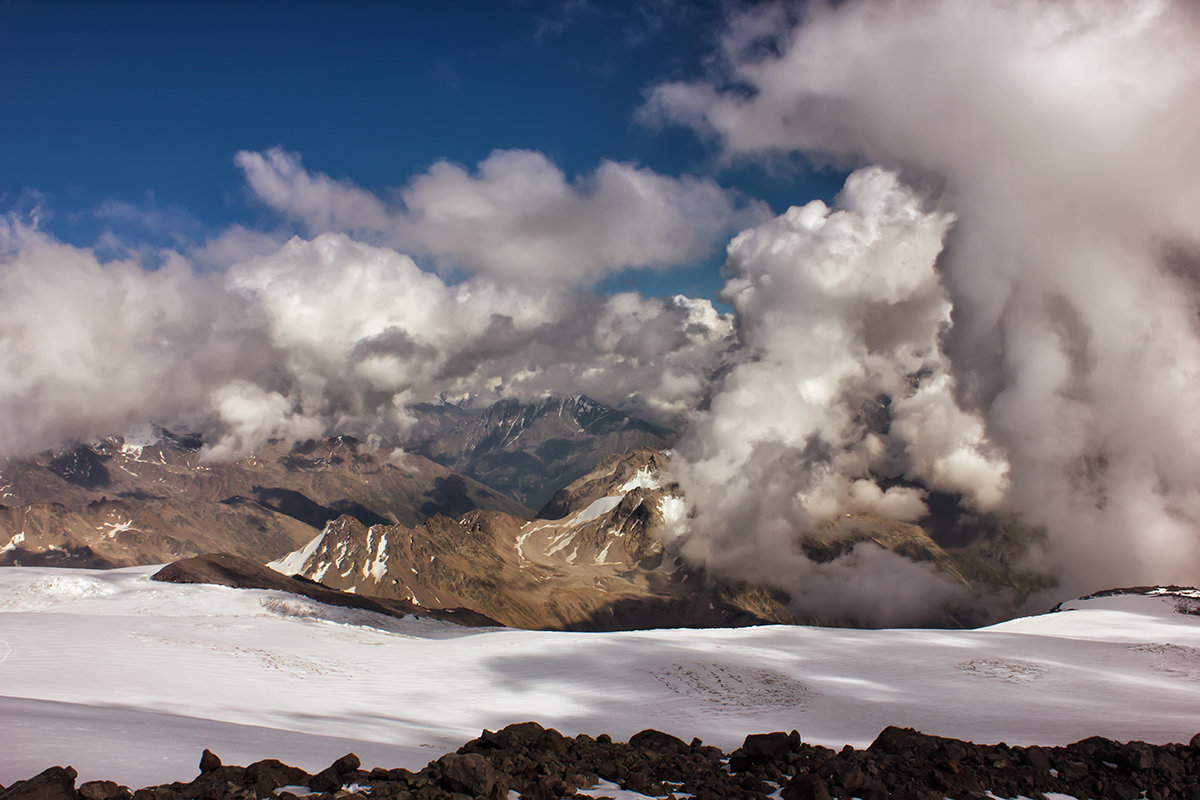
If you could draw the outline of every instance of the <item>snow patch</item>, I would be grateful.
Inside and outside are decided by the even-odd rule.
[[[364,578],[367,577],[366,570],[369,570],[369,573],[376,583],[381,582],[387,573],[387,566],[389,555],[387,549],[388,543],[386,533],[381,533],[380,538],[376,546],[373,562],[364,570]]]
[[[25,543],[26,539],[25,533],[23,531],[12,536],[7,544],[0,548],[0,554],[14,551]]]
[[[575,523],[579,523],[590,522],[611,511],[617,507],[624,498],[624,494],[617,496],[611,496],[599,498],[577,513],[571,521]]]
[[[661,483],[657,474],[651,472],[649,466],[644,466],[636,474],[620,487],[618,491],[623,495],[628,493],[636,488],[644,488],[654,490],[661,488]]]
[[[269,562],[267,566],[276,571],[286,575],[292,576],[302,573],[311,558],[321,545],[325,537],[326,532],[322,531],[301,549],[293,552],[276,561]]]
[[[125,520],[118,518],[118,522],[104,522],[97,530],[101,532],[104,538],[114,539],[118,533],[125,532],[138,529],[133,528],[133,519]]]

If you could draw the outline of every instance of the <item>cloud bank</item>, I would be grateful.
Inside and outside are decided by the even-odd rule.
[[[658,86],[643,112],[649,118],[688,124],[719,142],[729,157],[773,160],[801,153],[842,163],[882,165],[920,193],[875,170],[858,173],[833,214],[811,203],[740,237],[730,247],[730,297],[739,311],[739,327],[762,356],[734,370],[683,446],[685,487],[697,502],[695,553],[747,573],[771,571],[796,535],[832,509],[864,506],[900,520],[917,512],[917,497],[869,486],[856,495],[858,475],[901,475],[963,493],[979,505],[1006,502],[1049,530],[1048,553],[1068,592],[1139,582],[1196,583],[1200,574],[1200,418],[1192,410],[1200,381],[1198,306],[1200,190],[1195,149],[1200,131],[1200,24],[1195,6],[1184,2],[894,0],[882,3],[851,1],[834,5],[766,6],[733,20],[710,78]],[[894,421],[878,442],[854,419],[876,389],[890,397]],[[745,542],[728,532],[733,513],[704,501],[717,487],[741,507]],[[814,569],[785,561],[773,574],[786,587],[804,587]],[[958,219],[946,235],[946,218],[923,210],[919,202],[953,211]],[[910,389],[895,390],[905,375],[919,377]]]
[[[674,178],[622,163],[605,161],[591,174],[572,181],[542,153],[524,150],[496,150],[473,171],[441,161],[396,192],[392,203],[358,187],[305,169],[297,155],[274,149],[264,153],[242,152],[235,158],[256,198],[289,220],[301,224],[310,235],[337,231],[435,259],[441,268],[511,282],[588,285],[625,268],[663,269],[698,264],[711,256],[736,231],[766,216],[765,206],[707,180],[687,176]]]
[[[217,459],[246,453],[270,438],[301,440],[332,432],[395,437],[407,430],[411,404],[445,399],[487,402],[505,397],[528,399],[581,392],[653,419],[672,418],[697,405],[706,385],[706,374],[733,342],[733,321],[702,300],[532,290],[478,278],[452,285],[421,269],[406,255],[335,234],[293,239],[269,254],[250,258],[222,272],[198,271],[181,254],[166,254],[164,266],[151,272],[130,261],[100,262],[92,251],[60,244],[11,218],[0,223],[0,294],[9,310],[0,320],[0,455],[13,455],[138,427],[151,420],[207,432],[213,443],[209,455]]]

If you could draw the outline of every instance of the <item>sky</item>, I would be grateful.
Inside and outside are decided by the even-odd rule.
[[[702,70],[727,11],[717,2],[455,2],[440,3],[213,2],[204,4],[17,2],[1,3],[0,66],[16,79],[0,90],[6,121],[0,140],[0,197],[6,210],[38,203],[51,213],[46,228],[65,241],[88,246],[107,229],[148,242],[169,243],[180,235],[199,239],[231,224],[274,225],[279,221],[248,195],[233,159],[237,152],[278,148],[301,155],[306,167],[384,194],[440,160],[473,166],[497,149],[539,150],[571,177],[590,172],[604,159],[637,164],[667,175],[715,175],[723,186],[739,189],[782,210],[797,198],[834,195],[845,172],[802,170],[780,178],[760,168],[722,164],[711,148],[687,130],[635,121],[644,94],[654,83]],[[720,247],[668,274],[637,271],[613,278],[605,288],[634,288],[650,294],[714,295],[719,287]]]
[[[865,544],[825,565],[806,560],[795,543],[847,518],[918,524],[929,517],[931,492],[956,498],[964,526],[986,514],[1010,515],[1047,534],[1024,565],[1054,574],[1063,592],[1200,579],[1200,417],[1200,234],[1200,9],[1188,0],[863,0],[694,4],[649,0],[639,3],[324,4],[0,4],[3,126],[0,130],[0,455],[17,455],[161,423],[205,434],[207,458],[240,458],[268,439],[301,440],[340,432],[401,442],[421,401],[476,403],[579,394],[684,431],[670,462],[692,510],[673,533],[684,557],[724,578],[778,585],[806,611],[902,624],[963,590],[891,553]]]

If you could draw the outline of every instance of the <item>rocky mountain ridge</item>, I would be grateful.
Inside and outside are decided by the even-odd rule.
[[[773,621],[797,621],[778,597],[753,587],[725,586],[683,566],[660,535],[665,517],[682,513],[682,501],[660,477],[666,459],[660,452],[643,447],[623,457],[612,457],[561,492],[549,507],[567,512],[555,519],[476,509],[456,519],[437,515],[419,526],[367,525],[347,516],[335,520],[303,547],[270,565],[276,569],[356,594],[401,599],[430,608],[454,606],[471,609],[509,626],[536,629],[599,630],[656,627],[745,625]]]
[[[679,435],[676,431],[633,417],[582,395],[563,398],[546,398],[531,404],[507,399],[483,408],[450,404],[418,404],[411,409],[417,424],[403,442],[405,450],[424,456],[452,470],[482,482],[532,508],[540,508],[554,492],[593,469],[608,455],[621,455],[642,446],[662,450],[672,445]]]
[[[297,574],[332,587],[365,595],[402,599],[431,608],[461,605],[516,628],[599,630],[629,628],[815,622],[838,624],[846,621],[805,618],[791,608],[786,594],[760,586],[724,582],[679,558],[672,527],[683,520],[688,508],[676,485],[670,482],[667,455],[642,447],[622,457],[612,456],[591,472],[558,491],[535,517],[476,509],[455,519],[439,515],[419,526],[369,525],[346,516],[330,522],[319,536],[271,566],[288,574]],[[925,562],[968,588],[975,587],[959,567],[975,550],[959,548],[953,554],[940,546],[919,526],[850,513],[796,543],[813,560],[830,560],[867,541],[917,562]],[[940,624],[953,624],[952,615]]]
[[[436,513],[458,514],[479,507],[522,513],[522,505],[424,458],[385,447],[373,447],[346,436],[288,446],[275,443],[228,463],[206,461],[199,438],[161,431],[140,441],[115,436],[68,450],[0,461],[0,564],[107,567],[160,563],[209,552],[225,552],[264,562],[304,544],[328,521],[346,514],[369,523],[400,522],[416,524]]]

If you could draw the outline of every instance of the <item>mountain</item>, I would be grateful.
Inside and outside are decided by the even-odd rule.
[[[538,517],[502,512],[476,509],[456,519],[438,515],[417,526],[366,524],[347,515],[329,523],[317,538],[271,565],[286,574],[297,574],[331,587],[377,597],[404,599],[430,608],[465,607],[509,626],[537,629],[597,630],[689,626],[724,626],[797,621],[781,595],[752,587],[720,584],[681,564],[659,536],[665,520],[684,511],[675,486],[664,483],[665,456],[656,450],[640,448],[624,456],[611,456],[589,473],[558,492]]]
[[[192,778],[202,749],[210,748],[232,765],[274,757],[314,773],[351,751],[364,765],[415,769],[489,730],[533,718],[568,735],[607,733],[620,742],[649,727],[731,752],[750,731],[800,731],[805,743],[833,748],[865,747],[888,725],[911,726],[937,735],[1017,746],[1064,744],[1092,736],[1186,744],[1197,731],[1200,702],[1200,616],[1178,612],[1179,595],[1127,594],[1066,603],[1064,611],[1022,618],[979,630],[858,630],[781,626],[704,630],[660,630],[586,634],[487,628],[473,629],[411,616],[400,619],[275,591],[150,581],[156,566],[94,571],[36,568],[0,569],[0,712],[5,733],[0,782],[8,786],[55,764],[75,766],[81,781],[103,778],[138,787]],[[971,767],[959,754],[926,765],[931,775]],[[1095,775],[1113,785],[1118,769],[1097,763]],[[779,796],[774,786],[744,796]],[[1098,791],[1078,797],[1118,796]],[[837,777],[845,784],[851,763]]]
[[[64,450],[0,463],[0,564],[39,564],[106,567],[165,562],[204,553],[225,552],[265,563],[304,544],[330,520],[347,514],[368,524],[391,523],[417,524],[437,513],[461,514],[475,508],[501,509],[513,513],[529,513],[520,504],[422,457],[387,448],[372,447],[350,437],[311,441],[292,447],[275,444],[228,463],[205,462],[199,438],[160,431],[150,442],[132,442],[118,436]]]
[[[404,600],[430,608],[465,607],[509,626],[537,629],[598,630],[685,626],[732,626],[767,623],[860,624],[853,618],[803,616],[790,606],[787,594],[762,585],[724,580],[678,558],[667,524],[687,511],[678,486],[670,482],[666,454],[641,447],[623,456],[610,456],[590,472],[557,491],[536,516],[475,509],[454,518],[440,514],[417,526],[381,524],[346,516],[330,521],[318,536],[271,566],[358,595]],[[1019,564],[1034,535],[1018,523],[990,517],[973,518],[974,531],[943,545],[922,526],[858,513],[843,515],[796,541],[797,549],[815,562],[830,562],[867,541],[912,561],[929,565],[965,589],[958,603],[931,609],[924,625],[943,627],[982,624],[1012,615],[1021,601],[1047,585]]]
[[[627,415],[587,397],[578,395],[563,399],[548,398],[531,405],[508,399],[482,409],[446,404],[422,404],[412,408],[417,424],[403,444],[404,450],[424,456],[456,472],[473,478],[535,509],[541,506],[559,489],[592,470],[607,456],[623,454],[641,446],[662,450],[675,443],[678,432]]]

